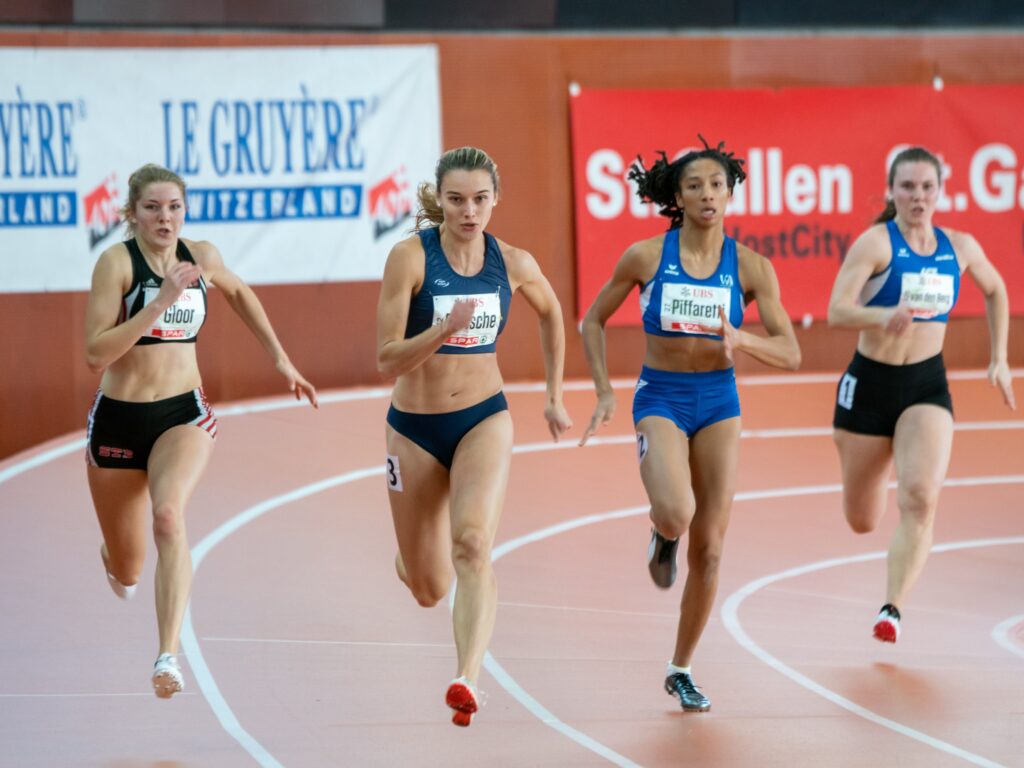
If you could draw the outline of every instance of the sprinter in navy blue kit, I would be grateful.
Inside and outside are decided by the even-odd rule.
[[[734,491],[740,432],[740,409],[733,368],[734,355],[741,351],[768,365],[795,371],[801,354],[791,324],[780,300],[778,283],[770,261],[724,235],[723,217],[734,186],[745,178],[741,162],[719,144],[715,149],[704,143],[704,149],[692,151],[669,163],[664,153],[648,171],[639,160],[630,171],[643,201],[656,203],[672,223],[668,232],[630,245],[586,314],[582,328],[585,353],[595,382],[598,402],[580,444],[611,419],[617,406],[605,362],[604,326],[635,286],[639,288],[647,351],[634,396],[633,410],[641,477],[651,505],[652,532],[647,561],[652,578],[659,587],[668,589],[676,578],[676,551],[679,538],[688,532],[687,572],[673,657],[668,666],[664,687],[688,711],[708,711],[711,702],[694,683],[690,664],[714,601],[723,546]],[[756,300],[767,337],[740,330],[745,305]]]
[[[885,510],[889,474],[895,464],[900,520],[889,547],[886,601],[875,620],[872,634],[883,642],[896,642],[900,633],[901,609],[926,560],[931,545],[935,515],[952,448],[953,410],[942,355],[948,317],[958,298],[961,273],[968,272],[984,295],[990,331],[989,380],[1012,410],[1015,405],[1007,353],[1009,320],[1007,291],[1000,276],[972,235],[933,226],[932,219],[941,188],[942,167],[937,157],[923,148],[914,147],[898,152],[888,171],[889,204],[873,226],[857,239],[846,256],[833,286],[828,315],[830,326],[860,329],[855,356],[838,384],[833,425],[842,470],[844,514],[853,531],[864,534],[876,528]]]
[[[511,296],[518,289],[539,318],[547,387],[544,415],[554,440],[572,425],[562,404],[564,332],[559,301],[531,254],[496,239],[485,230],[498,199],[499,181],[496,164],[480,149],[465,147],[444,153],[437,164],[434,185],[420,185],[416,234],[394,246],[386,262],[377,314],[377,354],[379,371],[396,379],[386,425],[386,481],[398,546],[395,570],[421,606],[434,606],[448,593],[453,565],[457,581],[453,613],[458,672],[444,696],[456,725],[468,726],[480,703],[476,686],[482,661],[494,628],[497,594],[490,556],[507,486],[513,434],[496,355],[496,341],[506,324]]]
[[[102,535],[101,556],[110,588],[123,600],[133,596],[145,557],[148,512],[158,553],[155,578],[159,649],[151,680],[156,695],[166,699],[183,689],[184,681],[177,658],[180,629],[191,586],[191,556],[185,533],[185,508],[211,455],[218,422],[203,392],[196,356],[196,341],[206,317],[208,284],[216,286],[268,352],[297,398],[305,395],[315,407],[316,391],[297,371],[283,350],[258,299],[249,287],[226,267],[213,244],[179,238],[185,216],[185,184],[178,175],[152,163],[130,175],[127,203],[121,211],[130,239],[104,250],[94,269],[86,313],[85,349],[88,366],[103,375],[88,417],[87,475]]]

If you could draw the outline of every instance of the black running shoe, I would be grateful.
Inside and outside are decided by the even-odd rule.
[[[679,539],[667,539],[659,534],[656,529],[652,529],[652,536],[648,553],[648,566],[652,579],[657,586],[663,589],[668,589],[673,585],[677,574],[676,555]]]
[[[666,678],[664,686],[667,692],[678,699],[684,711],[710,711],[711,703],[695,684],[690,674],[680,672],[671,675]]]

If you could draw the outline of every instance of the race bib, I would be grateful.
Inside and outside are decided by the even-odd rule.
[[[206,309],[202,290],[196,287],[186,289],[174,304],[164,311],[145,333],[144,337],[171,340],[187,340],[196,337],[205,319]],[[148,305],[159,293],[159,287],[148,286],[143,288],[144,294],[144,305]]]
[[[464,348],[491,345],[496,341],[501,322],[500,294],[496,293],[465,295],[441,295],[433,297],[434,308],[433,325],[441,325],[450,314],[456,301],[469,300],[475,303],[474,313],[467,327],[460,330],[448,337],[442,344]]]
[[[954,280],[952,275],[933,272],[918,272],[916,273],[903,273],[902,278],[900,303],[908,308],[914,317],[929,318],[948,313],[952,309],[954,301]]]
[[[699,286],[671,283],[662,285],[661,320],[661,330],[692,333],[707,333],[702,327],[717,329],[722,327],[718,307],[724,307],[725,313],[729,317],[731,306],[731,290],[725,287]]]

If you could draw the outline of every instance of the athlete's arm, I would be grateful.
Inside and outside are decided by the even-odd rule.
[[[1009,314],[1008,297],[1004,281],[975,238],[967,233],[948,231],[961,267],[969,274],[984,296],[990,336],[990,361],[988,376],[991,385],[999,388],[1007,405],[1015,411],[1015,400],[1012,385],[1012,377],[1008,363],[1008,344]]]
[[[287,380],[289,389],[298,400],[304,395],[314,407],[318,407],[316,390],[299,372],[291,362],[276,335],[264,308],[253,290],[237,275],[227,268],[219,251],[214,245],[206,241],[198,242],[186,241],[193,256],[202,268],[207,282],[221,290],[228,304],[241,319],[272,358],[277,369]]]
[[[630,246],[619,260],[609,281],[603,286],[582,320],[581,329],[584,353],[594,381],[598,400],[593,416],[580,441],[581,446],[602,425],[608,423],[614,415],[616,403],[607,369],[604,327],[608,320],[621,305],[634,287],[645,282],[652,256],[651,241],[641,241]]]
[[[849,250],[835,279],[828,307],[828,324],[833,327],[860,329],[878,327],[885,328],[887,333],[899,334],[909,329],[912,321],[911,313],[904,307],[863,307],[858,301],[860,293],[869,278],[883,270],[888,265],[890,248],[885,226],[873,226],[860,235]]]
[[[562,388],[564,370],[565,340],[562,311],[557,297],[533,256],[524,250],[510,247],[503,253],[511,284],[518,287],[523,296],[536,313],[540,322],[540,332],[546,379],[546,398],[544,414],[553,438],[557,441],[560,435],[572,427],[572,423],[563,405]]]
[[[85,349],[87,366],[93,371],[101,371],[128,352],[162,313],[166,311],[189,285],[199,278],[200,270],[196,265],[180,261],[171,267],[164,279],[157,296],[134,316],[118,324],[123,296],[130,286],[132,275],[131,259],[124,244],[118,244],[106,250],[100,257],[93,271],[91,287],[87,303],[85,327]]]
[[[377,317],[377,368],[385,378],[395,378],[419,366],[441,347],[444,341],[456,331],[467,326],[475,309],[473,302],[461,300],[454,303],[452,310],[445,322],[431,327],[408,339],[405,336],[410,300],[422,284],[425,269],[423,251],[418,238],[413,237],[396,244],[387,258],[378,302]]]
[[[760,319],[768,335],[764,336],[735,328],[729,323],[724,310],[719,311],[723,322],[721,331],[726,347],[726,352],[731,358],[733,350],[740,350],[769,365],[789,370],[797,370],[801,361],[801,352],[790,319],[781,302],[779,283],[771,262],[766,258],[742,246],[738,246],[740,259],[741,283],[757,303]]]

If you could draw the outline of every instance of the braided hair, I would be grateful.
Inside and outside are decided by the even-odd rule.
[[[709,159],[719,162],[726,174],[728,187],[731,194],[736,184],[741,182],[747,177],[743,167],[745,160],[734,157],[734,153],[725,151],[723,141],[712,148],[702,135],[697,134],[704,146],[704,150],[692,150],[678,159],[670,162],[664,150],[658,152],[659,157],[649,169],[645,168],[641,155],[630,167],[626,177],[637,183],[637,194],[642,201],[659,205],[659,215],[671,218],[670,229],[676,229],[682,226],[684,218],[683,210],[677,205],[676,196],[684,169],[694,160]]]

